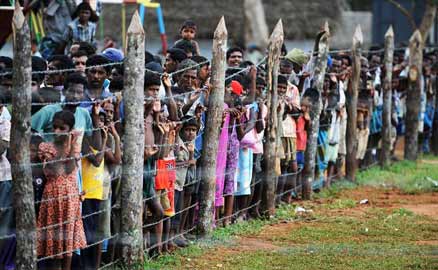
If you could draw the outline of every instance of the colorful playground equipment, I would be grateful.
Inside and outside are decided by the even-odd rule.
[[[164,19],[160,3],[152,2],[152,0],[101,0],[102,3],[113,4],[121,4],[122,31],[122,35],[123,47],[127,46],[126,45],[126,39],[125,41],[126,33],[126,4],[139,4],[139,14],[142,22],[144,25],[144,21],[146,14],[146,10],[147,8],[155,10],[157,17],[158,24],[163,54],[165,54],[167,50],[167,39],[164,22]],[[102,21],[99,22],[102,23]]]
[[[103,4],[117,4],[121,5],[122,41],[124,49],[126,46],[126,4],[135,4],[139,5],[139,14],[143,25],[146,14],[146,9],[154,9],[157,16],[158,25],[162,47],[163,54],[165,54],[167,50],[167,38],[165,28],[164,19],[160,3],[152,2],[152,0],[99,0]],[[9,6],[0,6],[0,49],[12,31],[11,24],[14,6],[14,0],[9,0]],[[42,11],[34,12],[36,11],[31,11],[29,15],[29,24],[37,42],[38,42],[45,36],[42,18]],[[104,23],[103,14],[101,14],[99,21],[101,33],[100,34],[103,40],[103,35]]]

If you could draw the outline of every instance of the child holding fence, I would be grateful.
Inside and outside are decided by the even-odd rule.
[[[37,221],[37,255],[40,257],[55,256],[54,260],[46,262],[49,269],[57,268],[70,269],[71,267],[72,252],[77,249],[85,248],[86,241],[81,214],[80,195],[77,183],[77,172],[80,150],[76,142],[79,136],[78,132],[72,132],[75,122],[75,116],[69,111],[64,110],[54,114],[52,124],[55,137],[53,142],[40,144],[38,154],[43,163],[43,168],[47,181],[44,191]]]

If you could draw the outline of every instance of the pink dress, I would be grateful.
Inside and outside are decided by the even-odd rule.
[[[219,140],[217,157],[216,170],[216,182],[215,203],[215,207],[219,207],[224,205],[224,199],[223,195],[226,164],[227,162],[228,132],[229,123],[230,119],[229,114],[227,114],[220,133]],[[224,104],[224,110],[228,108],[227,104]]]

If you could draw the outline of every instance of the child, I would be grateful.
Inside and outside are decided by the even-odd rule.
[[[64,110],[54,114],[53,119],[53,129],[55,134],[54,143],[41,143],[39,147],[39,156],[43,163],[43,169],[47,182],[43,194],[37,221],[37,254],[39,257],[56,256],[50,269],[54,268],[71,269],[72,252],[77,249],[85,248],[86,244],[85,236],[81,214],[80,197],[76,179],[80,150],[76,143],[78,136],[77,132],[72,132],[75,122],[75,118],[72,112]],[[64,253],[63,255],[56,255]]]
[[[15,227],[14,216],[14,210],[12,207],[12,179],[10,162],[7,157],[7,151],[9,147],[10,133],[11,125],[10,120],[3,116],[7,111],[6,106],[2,109],[0,104],[0,269],[7,269],[11,268],[14,269],[14,258],[16,242],[14,231]]]
[[[194,22],[190,20],[186,20],[183,24],[180,29],[180,35],[182,40],[186,40],[191,42],[193,46],[196,53],[194,54],[196,55],[200,55],[200,51],[198,43],[194,40],[196,35],[197,27],[197,26]],[[180,40],[179,40],[174,43],[177,44]]]
[[[42,198],[43,193],[46,180],[44,175],[42,166],[38,165],[34,165],[31,169],[32,169],[32,174],[34,191],[35,205],[35,211],[37,217],[38,215],[40,202]],[[32,163],[41,163],[41,160],[39,159],[38,152],[39,146],[43,141],[42,137],[38,135],[32,135],[30,142],[30,158]]]
[[[194,143],[199,127],[197,119],[190,117],[186,117],[182,119],[183,123],[176,142],[178,145],[175,152],[177,164],[175,190],[175,212],[177,213],[183,209],[187,209],[191,204],[191,199],[193,194],[196,194],[196,161],[194,158]],[[176,214],[172,221],[173,230],[176,236],[184,229],[188,214],[188,210],[186,210],[180,214]],[[182,247],[187,246],[187,242],[183,235],[175,239],[175,245]]]
[[[100,129],[101,137],[101,141],[90,139],[87,137],[84,138],[82,146],[82,153],[87,156],[82,159],[83,187],[85,195],[85,199],[82,205],[82,214],[84,217],[84,227],[87,238],[87,244],[91,245],[104,239],[110,237],[110,225],[108,209],[105,206],[109,200],[109,185],[104,176],[104,164],[105,150],[108,137],[108,132],[102,120],[105,116],[105,111],[99,107],[93,107],[93,110],[99,110],[99,119],[97,124]],[[100,264],[102,244],[97,244],[82,250],[81,255],[85,268],[98,268]],[[94,213],[101,212],[98,214]]]

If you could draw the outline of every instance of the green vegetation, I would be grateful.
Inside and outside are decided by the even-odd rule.
[[[414,194],[423,192],[438,191],[438,162],[429,159],[420,162],[402,161],[395,163],[388,168],[382,169],[378,167],[373,167],[358,174],[357,179],[357,183],[361,185],[366,185],[386,187],[394,187],[398,188],[404,192],[411,194]]]
[[[313,210],[297,214],[295,210],[297,205],[281,205],[277,210],[275,218],[268,220],[254,220],[216,229],[210,239],[199,241],[188,248],[179,250],[171,255],[166,255],[154,260],[146,262],[143,269],[297,269],[305,270],[310,269],[438,269],[438,220],[425,216],[417,215],[401,206],[385,205],[388,199],[387,194],[397,196],[399,190],[404,194],[421,194],[427,192],[438,191],[438,164],[436,159],[425,157],[422,162],[415,163],[402,161],[386,169],[375,167],[359,173],[356,183],[342,181],[334,183],[330,188],[323,190],[314,196],[316,200],[296,203],[301,207]],[[370,204],[363,206],[359,204],[358,197],[371,199]],[[392,203],[402,203],[406,199],[394,197]],[[256,243],[250,242],[244,247],[247,238]],[[369,194],[370,186],[375,188]],[[379,197],[382,203],[376,203]]]

